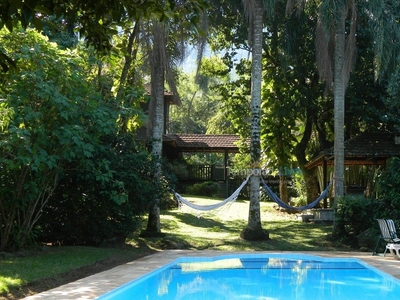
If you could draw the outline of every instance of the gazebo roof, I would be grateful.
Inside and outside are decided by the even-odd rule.
[[[400,157],[400,134],[398,133],[379,132],[371,133],[365,132],[345,141],[344,145],[345,165],[384,165],[387,159],[393,157]],[[310,169],[322,164],[324,160],[328,164],[333,164],[334,160],[334,147],[323,151],[305,166]]]
[[[233,152],[239,152],[238,144],[240,141],[240,137],[237,135],[226,134],[222,135],[206,134],[169,134],[164,136],[164,142],[169,144],[175,148],[179,148],[180,151],[185,152],[226,152],[224,151]]]

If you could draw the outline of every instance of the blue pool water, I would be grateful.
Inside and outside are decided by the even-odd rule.
[[[283,254],[247,254],[245,255],[229,255],[212,258],[181,258],[138,279],[124,285],[98,298],[100,300],[152,300],[156,299],[219,300],[227,299],[232,300],[272,300],[279,299],[302,300],[310,299],[317,300],[342,300],[357,299],[361,300],[376,299],[392,299],[400,297],[400,281],[391,276],[372,267],[358,259],[336,259],[307,255]]]

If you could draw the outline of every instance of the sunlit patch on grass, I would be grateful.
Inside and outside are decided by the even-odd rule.
[[[9,292],[11,288],[18,287],[22,285],[22,280],[18,278],[5,277],[1,276],[0,277],[0,294]]]

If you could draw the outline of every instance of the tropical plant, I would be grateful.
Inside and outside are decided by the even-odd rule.
[[[154,182],[151,156],[134,143],[132,135],[127,134],[123,135],[113,135],[103,137],[95,149],[92,157],[86,160],[84,164],[77,161],[73,164],[80,164],[80,168],[72,168],[64,171],[57,188],[43,209],[43,213],[36,227],[37,241],[61,245],[90,245],[97,246],[111,243],[123,245],[127,236],[141,228],[141,217],[148,211],[150,200],[157,195],[160,200],[168,194],[162,181]]]
[[[32,30],[24,31],[14,30],[13,34],[2,31],[3,46],[20,64],[20,68],[6,76],[7,84],[3,85],[1,90],[3,123],[0,140],[2,189],[0,205],[0,217],[1,249],[22,247],[28,240],[36,223],[40,217],[43,209],[56,188],[65,169],[70,166],[71,162],[92,157],[99,139],[102,135],[114,133],[117,113],[103,102],[102,98],[85,79],[85,74],[81,66],[84,62],[69,52],[58,50],[55,44],[48,43],[44,37]]]
[[[376,215],[377,205],[377,201],[373,199],[369,199],[362,196],[353,196],[345,196],[338,199],[335,204],[335,213],[334,218],[335,226],[332,233],[332,238],[339,240],[344,243],[348,243],[355,246],[357,242],[357,238],[360,234],[374,225],[374,216]]]
[[[162,180],[162,139],[164,132],[164,95],[166,83],[167,82],[177,101],[180,102],[178,93],[175,82],[176,59],[182,58],[182,49],[180,46],[184,45],[185,38],[189,39],[190,30],[195,29],[200,13],[206,7],[201,5],[197,1],[176,4],[174,3],[167,3],[171,8],[171,15],[160,20],[156,19],[149,20],[149,33],[150,33],[147,47],[149,55],[149,62],[151,78],[151,92],[152,100],[150,103],[150,110],[152,111],[151,130],[151,150],[154,161],[154,173],[155,181]],[[161,232],[160,223],[160,211],[159,207],[160,199],[155,198],[149,212],[147,227],[144,234],[149,235],[157,235]],[[186,33],[179,37],[176,35],[172,36],[172,32],[182,31],[185,27]]]
[[[385,121],[389,128],[393,128],[394,131],[399,132],[400,130],[400,121],[398,117],[400,113],[400,105],[399,101],[400,97],[400,58],[396,65],[396,69],[391,75],[388,80],[389,81],[387,90],[388,94],[386,98],[384,98],[384,102],[387,109],[387,113],[385,116]]]
[[[400,174],[399,170],[400,164],[400,158],[392,158],[384,170],[380,175],[377,180],[378,206],[377,218],[382,218],[395,219],[397,224],[400,219],[399,201],[400,191]]]
[[[251,31],[252,62],[251,66],[251,105],[250,132],[250,166],[253,171],[255,176],[251,176],[250,181],[250,198],[248,223],[241,233],[241,237],[250,240],[268,239],[269,235],[267,231],[262,228],[260,214],[260,184],[261,168],[260,161],[261,157],[260,134],[261,104],[262,63],[263,30],[264,4],[262,0],[251,0],[244,1],[245,9],[248,12],[249,24]]]
[[[61,18],[63,23],[68,24],[68,27],[76,27],[79,35],[85,39],[88,45],[90,45],[101,52],[110,52],[113,48],[112,37],[119,32],[117,26],[121,27],[127,19],[136,21],[141,17],[148,19],[152,17],[159,20],[165,19],[170,17],[176,4],[174,0],[164,1],[133,1],[129,0],[109,1],[98,2],[94,1],[84,3],[80,1],[57,1],[33,0],[28,3],[15,0],[5,0],[0,6],[0,30],[4,27],[11,31],[15,28],[21,25],[26,28],[32,24],[39,32],[45,27],[49,29],[49,18],[54,17],[58,19]],[[12,66],[16,66],[14,62],[4,51],[0,51],[0,65],[5,72]],[[201,1],[192,1],[192,7],[194,12],[201,5]]]
[[[360,1],[348,1],[342,0],[326,1],[322,0],[319,9],[317,29],[317,63],[320,76],[326,83],[327,89],[333,91],[334,101],[334,154],[335,158],[334,167],[334,185],[335,197],[341,197],[344,193],[344,145],[345,93],[354,61],[357,18],[357,4],[363,7],[362,12],[366,13],[373,36],[373,46],[375,54],[374,64],[377,75],[382,74],[391,67],[398,57],[400,47],[394,42],[399,36],[399,25],[395,22],[398,3],[392,0]],[[300,9],[304,8],[306,1],[288,1],[287,12],[292,14],[294,6]]]

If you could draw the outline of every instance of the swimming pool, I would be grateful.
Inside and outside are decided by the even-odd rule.
[[[372,267],[358,259],[344,258],[323,258],[318,256],[295,254],[247,254],[243,255],[224,255],[213,258],[195,257],[182,257],[142,277],[101,296],[97,300],[122,300],[133,299],[137,300],[170,299],[211,300],[222,299],[254,299],[258,300],[287,299],[293,300],[318,299],[330,300],[351,299],[382,299],[397,298],[400,294],[400,281],[391,276]]]

